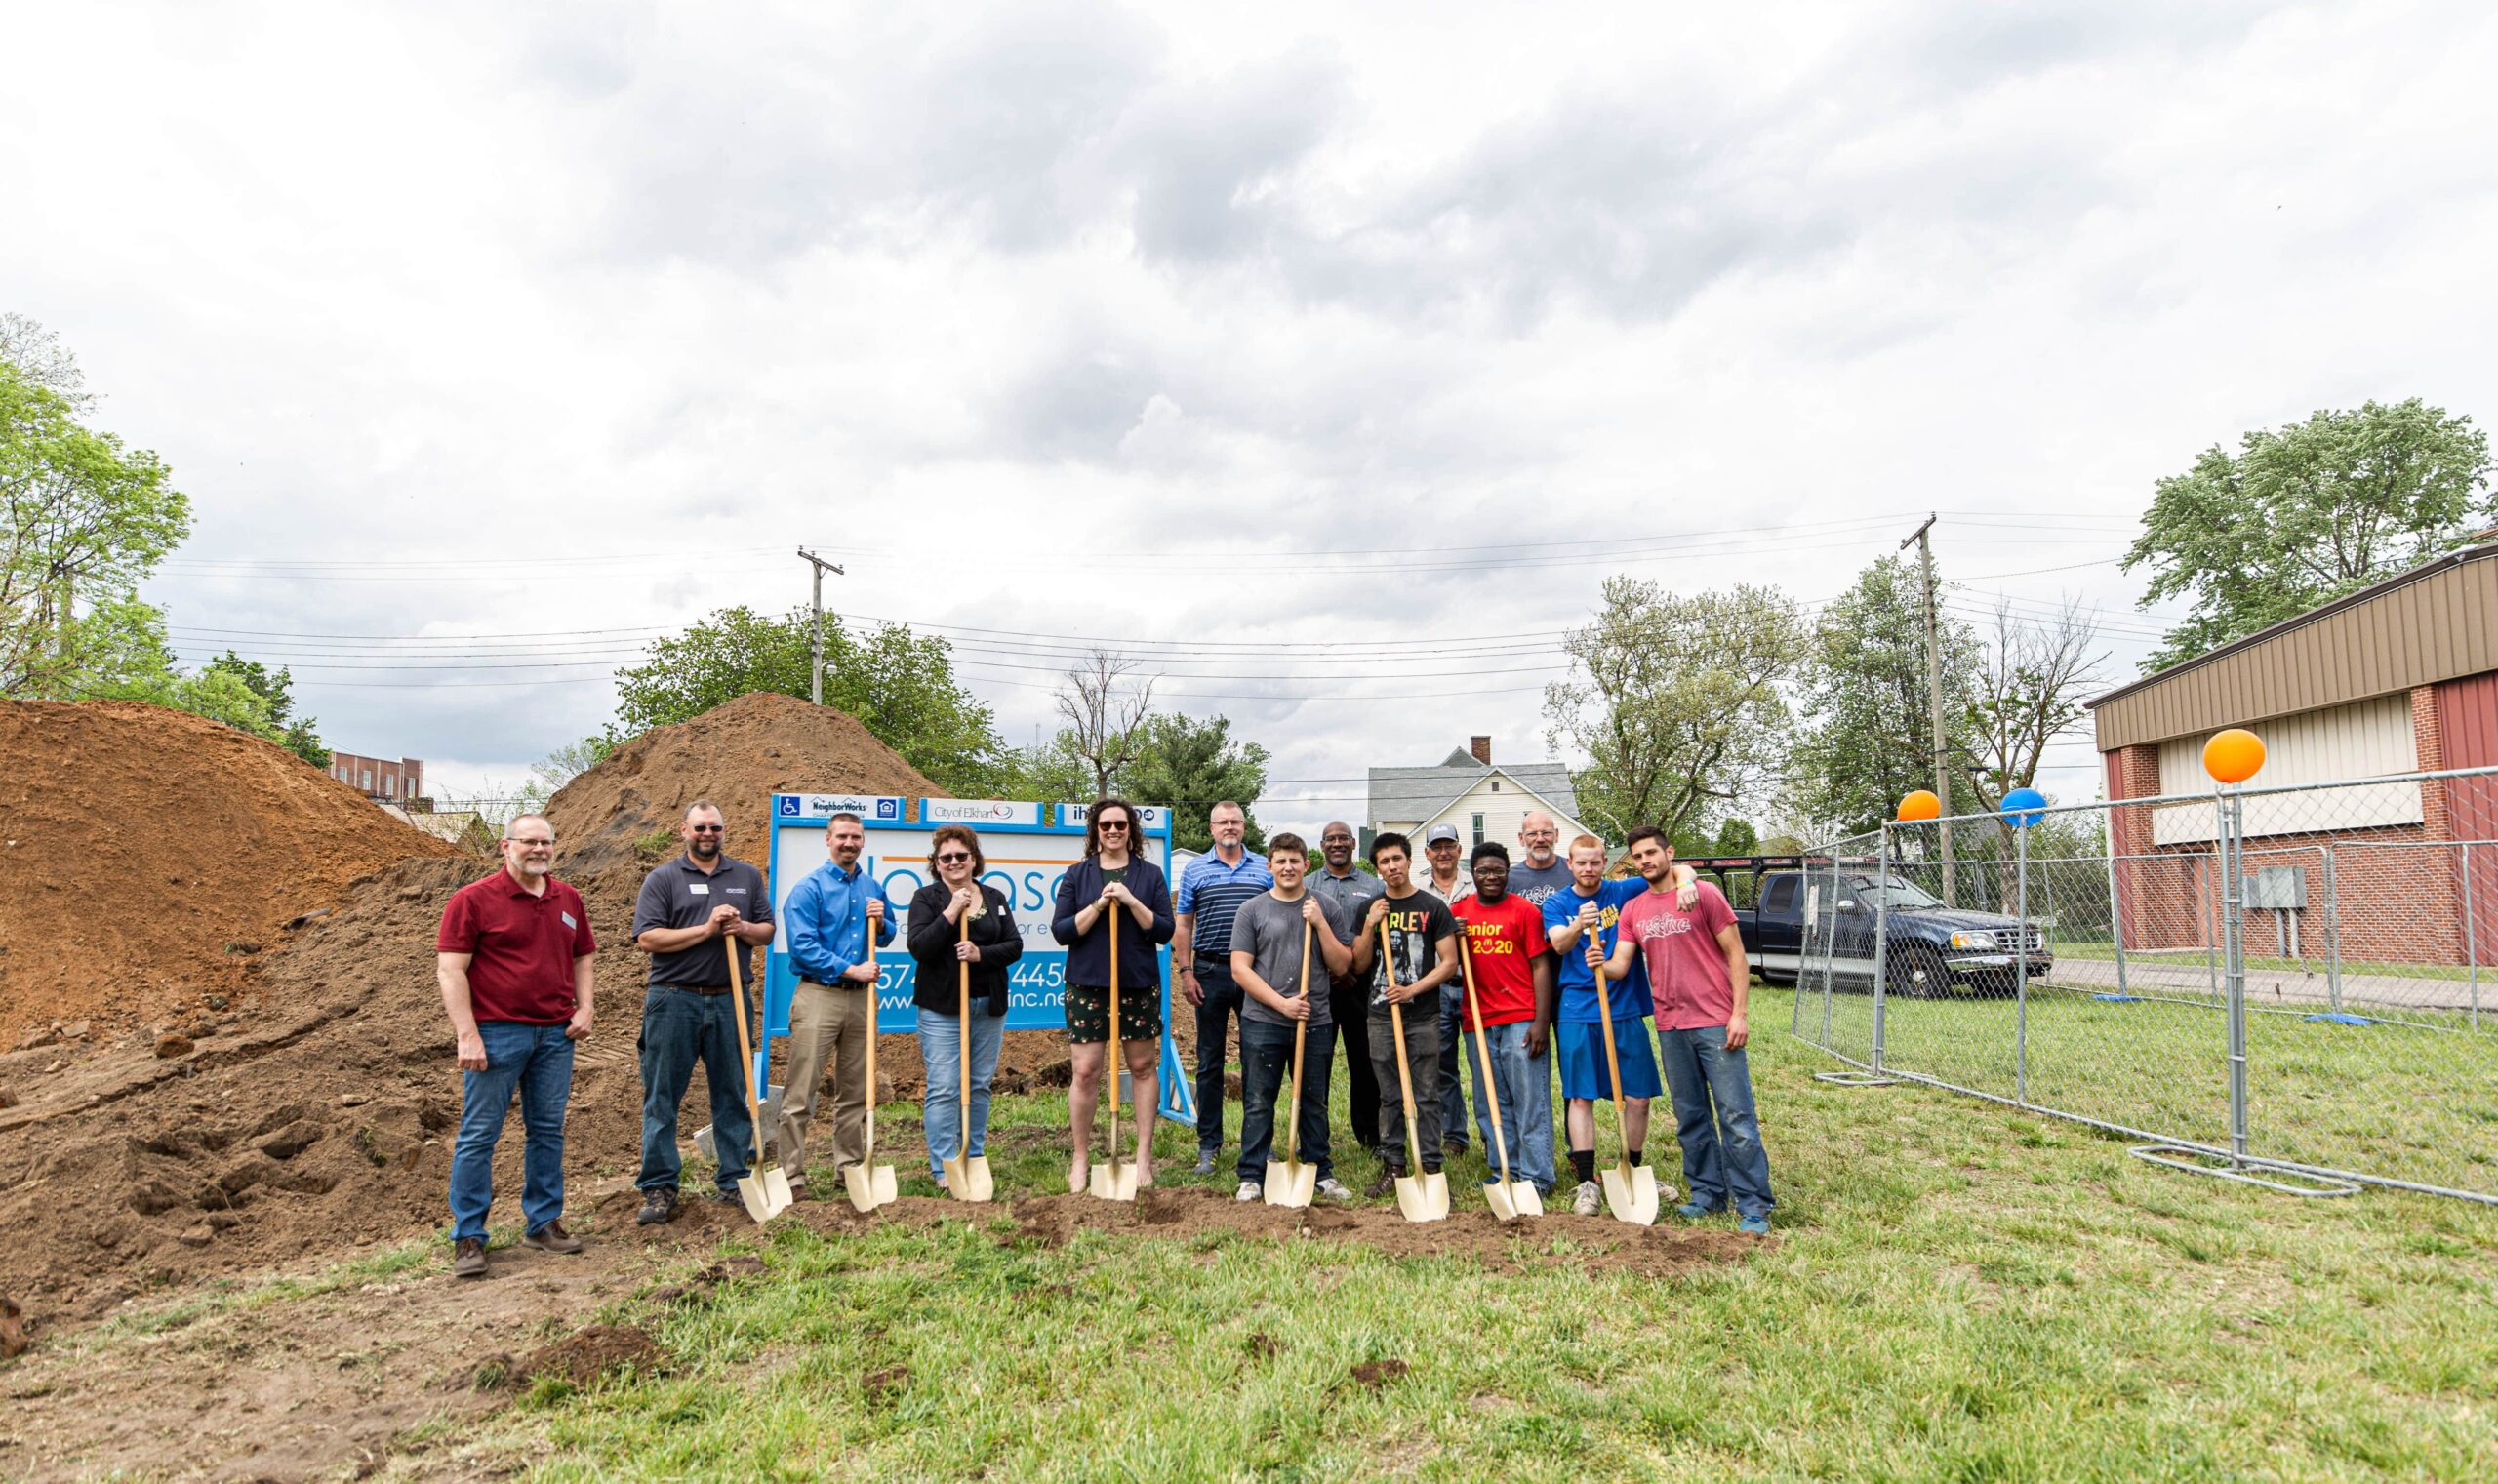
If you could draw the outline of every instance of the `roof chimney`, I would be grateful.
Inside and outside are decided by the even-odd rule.
[[[1475,735],[1471,738],[1471,752],[1477,762],[1487,767],[1491,765],[1491,738],[1486,735]]]

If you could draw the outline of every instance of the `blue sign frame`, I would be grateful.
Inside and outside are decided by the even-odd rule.
[[[932,877],[923,857],[884,858],[876,851],[878,835],[905,832],[920,836],[947,821],[928,818],[935,811],[964,812],[973,806],[966,801],[817,794],[774,794],[770,811],[769,869],[777,924],[782,921],[781,905],[806,869],[785,874],[785,833],[823,831],[835,811],[858,814],[869,839],[861,859],[896,910],[906,913],[910,898]],[[1038,947],[1035,937],[1046,941],[1060,877],[1076,853],[1069,851],[1066,862],[991,861],[980,880],[1007,897],[1027,943],[1009,975],[1013,986],[1006,1030],[1063,1030],[1066,950],[1052,941]],[[912,997],[916,964],[901,947],[903,925],[898,921],[895,942],[878,950],[875,1023],[880,1034],[912,1034],[918,1025]],[[778,930],[766,951],[763,992],[763,1037],[755,1051],[756,1085],[768,1087],[772,1038],[789,1035],[789,1016],[797,981],[786,948],[786,931]],[[970,821],[985,841],[1000,837],[1083,838],[1083,810],[1076,806],[1020,802],[985,807],[1009,817],[1003,822]],[[1162,1022],[1159,1116],[1194,1124],[1192,1083],[1182,1066],[1172,1029],[1170,953],[1167,943],[1157,951]],[[1141,808],[1148,858],[1170,876],[1170,811]]]

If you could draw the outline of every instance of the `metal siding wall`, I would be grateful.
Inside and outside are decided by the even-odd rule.
[[[2266,743],[2268,760],[2253,783],[2267,787],[2391,776],[2417,770],[2417,750],[2407,693],[2276,719],[2251,727]],[[2424,816],[2418,783],[2394,783],[2355,788],[2308,798],[2260,795],[2247,801],[2243,815],[2250,837],[2316,830],[2318,800],[2329,801],[2332,827],[2343,829],[2421,823]],[[2212,815],[2207,805],[2155,811],[2154,843],[2164,846],[2211,840]],[[2184,792],[2178,780],[2209,784],[2199,757],[2203,738],[2198,736],[2165,741],[2158,749],[2164,789]]]
[[[2095,709],[2096,745],[2103,751],[2342,704],[2352,700],[2498,669],[2498,554],[2464,563],[2274,637],[2262,645],[2183,670],[2117,697]]]

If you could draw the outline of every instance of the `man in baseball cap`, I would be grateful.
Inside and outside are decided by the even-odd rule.
[[[1464,1005],[1463,983],[1454,977],[1441,985],[1438,1088],[1441,1111],[1440,1125],[1448,1158],[1463,1155],[1467,1150],[1465,1103],[1460,1068],[1461,1022]],[[1452,908],[1473,891],[1473,882],[1461,866],[1462,842],[1456,825],[1444,822],[1430,825],[1424,835],[1425,863],[1417,868],[1414,882]]]

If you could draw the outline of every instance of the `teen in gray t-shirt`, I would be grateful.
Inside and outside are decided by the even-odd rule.
[[[1339,943],[1349,943],[1352,927],[1333,901],[1312,895],[1291,901],[1280,901],[1269,892],[1257,896],[1241,905],[1233,923],[1231,949],[1250,954],[1255,973],[1271,988],[1288,999],[1299,995],[1305,923],[1302,913],[1302,901],[1316,900]],[[1332,1025],[1328,970],[1318,949],[1321,945],[1314,943],[1310,966],[1311,1005],[1309,1025]],[[1291,1025],[1292,1021],[1248,995],[1243,996],[1242,1015],[1266,1023]],[[1319,929],[1310,925],[1312,937]]]

